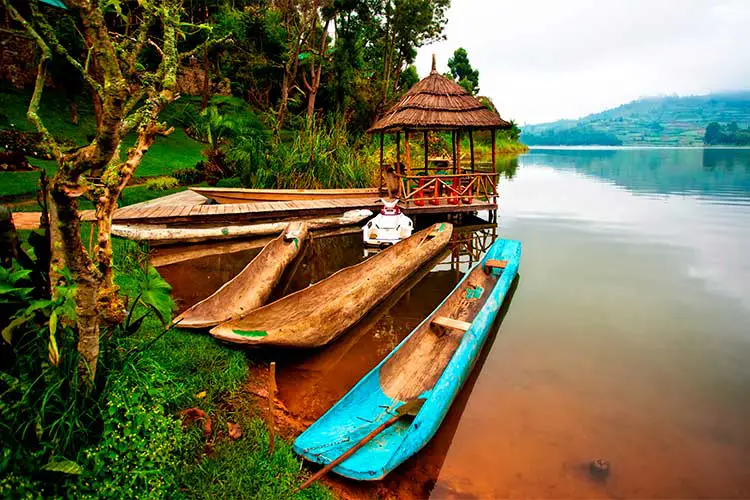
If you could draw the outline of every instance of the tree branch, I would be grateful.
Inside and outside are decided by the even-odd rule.
[[[61,150],[54,138],[49,132],[42,121],[38,113],[46,77],[46,64],[51,58],[51,51],[45,42],[29,23],[20,14],[10,3],[9,0],[3,0],[3,4],[13,19],[20,23],[25,29],[35,40],[41,51],[33,94],[27,112],[27,119],[32,122],[38,131],[49,145],[55,158],[59,160],[61,156]]]
[[[34,21],[57,54],[65,59],[72,66],[79,71],[83,78],[101,98],[102,94],[102,86],[88,74],[87,67],[82,66],[80,62],[73,58],[66,49],[62,45],[57,38],[52,28],[42,14],[38,11],[38,5],[36,1],[32,1],[29,3]]]

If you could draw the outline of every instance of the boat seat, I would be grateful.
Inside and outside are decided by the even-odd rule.
[[[485,273],[489,274],[493,269],[501,269],[501,270],[506,268],[508,264],[508,260],[488,259],[485,263],[484,267]]]
[[[471,327],[471,323],[442,316],[437,316],[432,319],[431,324],[443,328],[450,328],[458,330],[465,332]]]

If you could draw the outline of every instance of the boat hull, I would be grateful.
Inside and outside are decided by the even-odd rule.
[[[298,255],[308,235],[307,225],[303,223],[290,223],[282,234],[268,243],[254,259],[236,276],[207,298],[189,308],[174,319],[173,324],[182,328],[205,329],[226,321],[242,316],[264,305],[287,267]]]
[[[309,287],[292,294],[236,320],[224,323],[212,329],[211,334],[221,340],[251,346],[275,346],[293,348],[314,348],[327,344],[345,331],[386,297],[420,267],[447,246],[452,232],[452,224],[440,223],[432,226],[356,265],[348,267]]]
[[[516,275],[520,261],[521,242],[509,240],[498,240],[479,263],[461,280],[451,294],[380,363],[364,377],[338,402],[299,437],[294,444],[295,452],[313,462],[327,464],[334,460],[392,415],[392,410],[414,397],[425,398],[422,408],[412,421],[402,419],[332,470],[339,474],[356,480],[379,480],[425,446],[436,433],[458,392],[470,373]],[[435,317],[436,312],[443,310],[465,292],[478,266],[481,273],[489,259],[508,261],[503,271],[494,270],[490,273],[500,273],[493,287],[468,328],[449,352],[428,351],[436,364],[447,354],[446,363],[437,380],[422,380],[415,384],[398,385],[397,379],[415,378],[407,363],[399,364],[398,360],[409,348],[414,354],[423,342],[416,342]]]
[[[337,199],[370,198],[379,196],[379,189],[375,188],[349,189],[253,189],[231,188],[195,188],[189,189],[221,204],[245,203],[256,201],[285,201],[308,200]]]
[[[189,243],[198,243],[208,241],[218,241],[271,235],[278,234],[286,229],[290,222],[284,221],[243,225],[233,225],[210,227],[187,228],[183,227],[155,227],[151,225],[116,224],[112,225],[112,234],[122,238],[146,242],[153,246]],[[358,224],[372,215],[371,210],[359,209],[346,212],[340,216],[321,217],[301,220],[306,223],[308,230],[314,230],[348,226]]]

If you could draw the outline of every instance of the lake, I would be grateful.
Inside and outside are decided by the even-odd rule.
[[[363,485],[341,480],[339,486],[352,495],[448,498],[645,498],[750,498],[750,293],[750,150],[710,149],[534,149],[511,164],[500,184],[498,227],[473,221],[459,232],[451,255],[427,267],[332,346],[313,352],[269,352],[248,354],[278,361],[280,398],[293,416],[307,425],[333,404],[434,308],[496,235],[524,242],[520,276],[478,363],[436,437],[427,448],[380,483]],[[173,285],[183,308],[209,294],[245,265],[258,248],[235,246],[223,254],[182,261],[166,258],[159,270]],[[284,285],[284,294],[301,288],[363,258],[361,236],[357,233],[312,241],[303,263]],[[593,479],[588,470],[593,458],[611,463],[607,479]],[[195,274],[202,275],[202,286],[195,286]]]

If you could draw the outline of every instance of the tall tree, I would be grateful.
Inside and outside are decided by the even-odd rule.
[[[64,265],[70,269],[76,289],[76,325],[81,379],[93,384],[96,373],[100,347],[100,325],[120,323],[124,316],[124,308],[114,281],[111,238],[112,217],[119,197],[157,136],[170,134],[173,130],[159,120],[159,113],[179,96],[176,91],[177,66],[182,59],[202,49],[178,53],[178,40],[182,35],[181,0],[122,2],[101,2],[97,0],[62,0],[76,20],[87,47],[85,58],[79,59],[60,43],[48,20],[53,13],[33,0],[29,2],[30,20],[23,16],[9,0],[2,0],[5,8],[36,42],[41,52],[36,80],[27,115],[50,147],[59,167],[50,184],[50,228],[52,236],[53,267],[59,268]],[[95,137],[88,145],[72,150],[64,150],[49,132],[38,112],[44,88],[47,63],[54,52],[77,71],[100,103]],[[82,197],[90,198],[95,207],[97,241],[91,253],[86,251],[81,235],[81,220],[78,201]],[[142,56],[148,46],[155,52],[158,61],[150,66]],[[121,157],[123,141],[131,133],[135,133],[135,141]],[[87,70],[91,63],[98,69],[94,75]],[[94,180],[92,174],[100,172],[101,178]]]
[[[474,70],[470,64],[467,51],[463,48],[457,48],[453,55],[448,61],[448,65],[453,79],[469,93],[475,96],[479,91],[479,74],[478,70]]]

